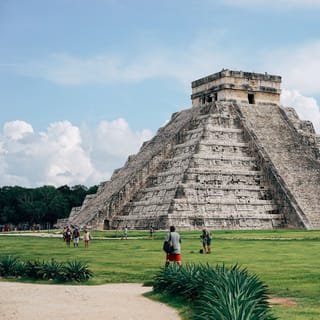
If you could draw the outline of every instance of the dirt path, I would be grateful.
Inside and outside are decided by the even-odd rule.
[[[107,319],[114,320],[179,320],[178,312],[164,304],[156,302],[142,296],[142,294],[151,290],[151,287],[144,287],[140,284],[111,284],[95,286],[46,285],[30,284],[10,282],[0,282],[0,320],[36,320],[41,319],[52,320],[73,318],[79,320],[89,320]]]

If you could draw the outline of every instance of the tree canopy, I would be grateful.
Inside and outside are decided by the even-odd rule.
[[[81,205],[86,195],[96,193],[98,186],[93,186],[89,188],[82,185],[76,185],[72,187],[66,185],[56,188],[53,186],[45,186],[34,188],[26,188],[18,186],[5,186],[0,188],[0,225],[13,225],[19,228],[28,228],[34,224],[38,224],[52,227],[55,222],[56,224],[57,219],[68,217],[72,207],[76,207]]]

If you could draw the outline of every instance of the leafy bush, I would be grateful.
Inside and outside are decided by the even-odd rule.
[[[64,267],[63,270],[63,279],[66,281],[77,281],[77,282],[89,280],[88,279],[93,276],[93,274],[89,269],[87,265],[80,261],[74,260],[72,261],[68,261]]]
[[[237,265],[229,269],[223,267],[216,267],[216,279],[210,286],[206,286],[201,294],[196,307],[197,311],[194,319],[199,320],[233,319],[236,320],[240,319],[257,320],[271,320],[275,319],[270,312],[267,293],[267,286],[260,281],[255,275],[249,275],[246,269],[241,270]]]
[[[24,261],[18,260],[17,259],[17,263],[15,267],[15,276],[18,277],[23,277],[25,274],[26,263]]]
[[[170,265],[161,270],[155,277],[155,281],[152,289],[156,292],[166,291],[171,294],[178,294],[184,296],[187,300],[192,300],[197,298],[204,287],[205,283],[203,280],[207,278],[203,274],[206,267],[201,265],[197,265],[187,264],[182,268],[176,265]]]
[[[52,259],[48,261],[43,263],[42,267],[41,274],[42,279],[50,280],[57,279],[62,279],[63,277],[63,265],[55,260],[56,259]]]
[[[42,278],[44,262],[38,259],[34,260],[28,260],[25,265],[24,276],[35,279],[40,279]]]
[[[213,268],[208,265],[187,265],[183,268],[173,265],[163,269],[156,275],[153,290],[157,292],[165,291],[171,294],[178,295],[188,300],[193,300],[194,315],[193,319],[198,320],[275,320],[271,313],[267,298],[267,286],[260,281],[255,275],[249,275],[246,269],[241,269],[236,265],[229,269],[224,266],[217,266]]]
[[[0,276],[13,276],[18,277],[20,276],[28,278],[37,279],[49,280],[68,281],[76,281],[78,282],[87,280],[94,275],[93,274],[85,263],[76,260],[63,263],[58,262],[54,259],[47,261],[41,261],[38,259],[33,260],[29,260],[26,262],[21,261],[17,258],[12,256],[5,256],[0,259]]]
[[[17,258],[13,256],[9,255],[1,258],[0,263],[0,275],[3,276],[16,276],[17,270],[18,258]]]

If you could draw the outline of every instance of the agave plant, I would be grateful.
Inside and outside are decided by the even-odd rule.
[[[1,258],[0,263],[0,275],[3,276],[16,276],[17,274],[17,270],[16,268],[18,264],[19,259],[13,256],[9,255]]]
[[[55,260],[56,259],[52,259],[48,261],[47,261],[42,264],[41,276],[43,279],[50,280],[61,279],[63,274],[63,265]]]
[[[202,280],[206,279],[203,276],[202,266],[191,264],[187,264],[182,268],[176,265],[170,265],[164,268],[160,273],[155,276],[153,288],[155,292],[167,291],[169,293],[174,294],[178,294],[182,296],[188,300],[192,300],[197,298],[202,290],[205,282]]]
[[[271,320],[277,319],[272,316],[267,299],[267,287],[254,275],[249,275],[246,269],[241,269],[236,265],[229,269],[224,266],[217,266],[214,268],[208,265],[187,265],[181,268],[174,265],[165,268],[155,277],[154,286],[154,291],[159,292],[165,291],[171,294],[178,295],[188,300],[193,300],[195,309],[194,320]]]
[[[276,319],[271,313],[267,298],[267,286],[263,283],[254,275],[249,275],[246,269],[241,269],[237,266],[228,269],[223,266],[217,267],[213,272],[215,280],[210,284],[206,285],[196,304],[197,311],[194,319],[199,320],[272,320]]]
[[[15,268],[15,273],[16,277],[20,277],[25,276],[26,263],[24,261],[18,260],[16,265]]]
[[[38,259],[34,260],[28,260],[25,264],[25,270],[24,275],[27,277],[37,279],[41,279],[43,274],[44,266],[45,263],[43,262]]]
[[[62,276],[64,281],[77,281],[77,282],[89,280],[88,279],[93,276],[93,274],[85,263],[76,260],[72,260],[67,262],[63,269],[63,273]]]

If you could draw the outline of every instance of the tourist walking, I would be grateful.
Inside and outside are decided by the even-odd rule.
[[[91,236],[89,231],[87,230],[89,229],[85,229],[84,231],[84,235],[83,237],[85,245],[85,248],[89,248],[89,243],[91,239]]]
[[[149,229],[149,237],[150,239],[154,239],[154,228],[152,224]]]
[[[69,226],[68,225],[64,231],[64,234],[63,234],[65,242],[66,242],[67,247],[70,247],[71,240],[72,236],[72,232]]]
[[[128,233],[128,229],[127,224],[123,229],[123,234],[122,239],[126,239],[127,241]]]
[[[173,262],[181,266],[181,238],[179,233],[175,231],[175,227],[174,226],[170,226],[170,232],[166,235],[165,240],[166,241],[170,243],[171,243],[172,248],[172,252],[167,252],[166,255],[166,264],[164,265],[168,266],[170,262]]]
[[[211,253],[211,235],[209,231],[205,228],[204,229],[203,227],[201,236],[203,247],[203,253]]]
[[[80,233],[78,228],[75,228],[72,234],[73,242],[74,247],[78,247],[80,238]]]

